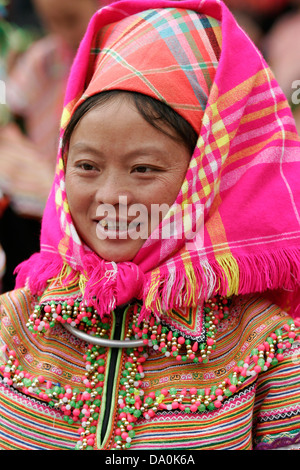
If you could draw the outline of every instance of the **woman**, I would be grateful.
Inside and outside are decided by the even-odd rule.
[[[299,381],[297,299],[299,280],[299,192],[296,177],[299,161],[299,143],[289,108],[262,57],[238,26],[225,6],[216,0],[173,2],[159,0],[148,2],[119,2],[98,12],[92,19],[73,66],[67,90],[56,176],[44,216],[41,239],[41,251],[18,268],[17,290],[1,297],[3,350],[1,399],[4,403],[2,448],[153,449],[244,449],[295,446],[299,439]]]

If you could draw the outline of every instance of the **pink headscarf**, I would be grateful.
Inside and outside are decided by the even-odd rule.
[[[43,220],[40,251],[19,267],[17,287],[27,283],[33,294],[42,293],[47,285],[54,300],[81,295],[98,309],[99,314],[109,313],[112,308],[136,298],[143,300],[142,317],[152,311],[158,315],[175,307],[194,307],[216,293],[227,296],[263,292],[270,294],[283,306],[289,307],[291,315],[296,315],[299,306],[300,262],[300,192],[299,188],[300,158],[299,140],[288,104],[264,59],[236,22],[226,6],[220,0],[184,1],[151,0],[130,1],[124,0],[99,10],[92,19],[80,47],[70,75],[65,101],[61,135],[74,110],[87,95],[113,88],[140,91],[165,101],[199,130],[199,137],[185,180],[174,204],[179,207],[183,218],[185,205],[190,208],[180,237],[165,240],[152,234],[131,262],[107,263],[85,246],[79,238],[69,212],[65,189],[63,158],[59,150],[56,175]],[[150,63],[154,72],[164,67],[159,54],[165,49],[176,53],[168,65],[180,66],[180,88],[150,72],[145,50],[152,51]],[[216,54],[206,33],[205,20],[221,50],[217,68],[212,67],[209,88],[200,67]],[[195,44],[199,47],[195,35],[203,39],[207,54],[202,63],[195,59]],[[189,235],[198,223],[199,207],[203,208],[203,223],[198,235],[189,241]],[[182,70],[193,68],[196,81],[192,87]],[[186,22],[179,19],[186,15],[188,19],[199,24],[191,33]],[[159,234],[170,217],[168,213],[158,229]],[[193,111],[184,111],[183,103],[188,103]],[[154,17],[160,17],[162,22],[153,24]],[[181,47],[172,48],[175,40]],[[101,49],[95,54],[95,44]],[[184,54],[187,62],[181,63]]]

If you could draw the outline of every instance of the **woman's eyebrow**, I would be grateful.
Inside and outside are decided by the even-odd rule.
[[[149,157],[150,154],[154,158],[159,158],[165,155],[167,153],[163,149],[156,145],[152,143],[148,144],[142,144],[137,147],[127,151],[125,155],[133,158],[137,156],[143,157]],[[75,153],[83,151],[103,156],[105,152],[104,152],[98,147],[93,145],[88,142],[79,141],[75,143],[70,146],[70,152]]]
[[[99,149],[93,146],[90,143],[86,142],[82,142],[80,141],[71,145],[70,146],[70,151],[87,151],[95,153],[99,153],[100,151]]]

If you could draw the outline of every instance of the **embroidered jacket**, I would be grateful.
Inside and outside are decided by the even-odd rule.
[[[16,290],[0,297],[1,313],[0,400],[0,449],[70,449],[79,448],[112,449],[116,447],[138,449],[174,449],[178,450],[275,448],[284,445],[296,445],[300,437],[300,344],[297,337],[298,328],[286,313],[266,300],[254,296],[234,299],[227,314],[217,325],[215,341],[208,359],[205,354],[200,360],[201,342],[198,351],[189,349],[189,340],[174,355],[166,353],[168,346],[154,340],[134,354],[133,349],[103,348],[88,345],[68,332],[63,324],[56,322],[42,335],[33,335],[28,327],[33,300],[27,290]],[[114,311],[108,321],[102,325],[108,338],[131,339],[138,330],[134,325],[134,308],[128,307],[122,317]],[[173,319],[186,331],[193,327],[195,319],[180,312],[173,312]],[[181,338],[183,332],[165,325],[166,344],[171,337]],[[199,314],[206,342],[210,338],[206,317]],[[94,367],[97,383],[91,383],[90,374]],[[134,360],[138,369],[134,373]]]

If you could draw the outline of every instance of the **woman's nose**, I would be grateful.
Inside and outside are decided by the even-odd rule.
[[[120,174],[113,172],[106,175],[99,181],[96,193],[96,200],[98,204],[103,204],[115,206],[131,204],[133,201],[133,195],[132,190],[134,189],[130,187],[125,177]]]

